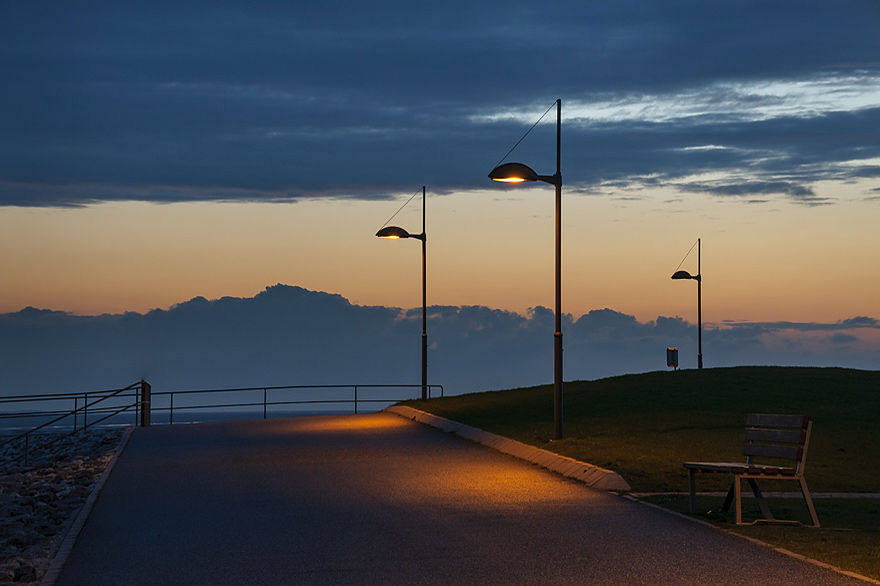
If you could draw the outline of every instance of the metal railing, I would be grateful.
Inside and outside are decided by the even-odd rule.
[[[262,411],[262,418],[268,418],[271,407],[295,408],[284,415],[302,414],[302,408],[323,406],[325,412],[348,412],[359,413],[362,405],[388,405],[414,397],[382,396],[376,393],[392,390],[421,390],[421,385],[295,385],[164,391],[152,392],[150,384],[143,380],[121,389],[62,394],[23,395],[0,398],[0,421],[16,419],[50,419],[23,432],[0,441],[0,447],[24,439],[24,461],[27,466],[30,435],[43,431],[72,428],[72,432],[58,436],[59,440],[79,431],[107,422],[119,424],[118,417],[126,412],[134,412],[134,425],[150,426],[152,414],[168,413],[167,424],[173,424],[175,412],[189,412],[257,408]],[[443,385],[428,385],[428,395],[430,399],[438,389],[440,397],[444,396]],[[6,405],[24,404],[26,410],[6,411]],[[37,409],[38,405],[47,405],[45,409]],[[109,422],[114,416],[118,421]]]
[[[301,408],[322,406],[326,408],[349,407],[351,412],[358,414],[361,405],[392,404],[411,397],[401,397],[375,396],[376,390],[404,389],[421,390],[421,385],[394,385],[359,384],[355,385],[295,385],[185,390],[153,392],[152,412],[156,414],[168,412],[167,424],[174,424],[174,412],[202,410],[257,408],[262,409],[262,418],[268,418],[270,407],[284,406]],[[339,392],[332,398],[311,396],[307,398],[291,398],[291,394],[303,394],[315,391],[322,393],[333,391]],[[210,400],[210,395],[221,395],[226,396],[233,393],[240,397],[227,401]],[[428,385],[428,397],[434,396],[434,390],[439,389],[439,397],[443,396],[444,390],[442,385]],[[210,402],[197,400],[207,396]],[[181,404],[181,398],[186,401]]]
[[[0,420],[41,418],[50,417],[48,421],[31,428],[24,432],[0,441],[0,447],[24,439],[23,462],[28,466],[30,441],[31,435],[51,428],[60,427],[60,423],[69,418],[73,418],[73,430],[53,439],[58,442],[73,434],[99,424],[125,412],[134,411],[136,424],[139,416],[143,426],[145,415],[148,426],[149,384],[143,380],[121,389],[83,393],[4,397],[0,399],[0,405],[42,403],[48,402],[63,403],[72,400],[74,405],[73,409],[63,409],[57,406],[47,409],[12,412],[0,411]],[[96,419],[88,421],[89,411]],[[114,403],[111,399],[122,399],[121,403]],[[81,416],[83,425],[78,425]],[[129,397],[134,400],[128,402]]]

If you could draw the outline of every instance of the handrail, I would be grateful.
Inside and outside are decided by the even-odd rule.
[[[7,445],[24,438],[25,442],[24,459],[24,464],[28,465],[29,449],[29,439],[30,435],[71,416],[75,417],[80,410],[87,414],[88,408],[127,391],[140,388],[144,381],[139,381],[124,388],[113,391],[99,391],[103,396],[89,404],[87,398],[81,407],[77,407],[58,416],[51,420],[11,438],[0,441],[0,446]],[[74,430],[55,439],[57,441],[105,420],[133,408],[137,409],[140,404],[140,398],[137,394],[135,402],[129,405],[124,405],[108,415],[90,423],[85,421],[82,427],[78,429],[74,425]],[[113,408],[100,408],[97,412],[102,413],[110,412]],[[77,393],[67,396],[76,398],[83,394],[87,397],[89,393]],[[59,395],[56,399],[63,397]],[[54,414],[54,411],[49,413]]]
[[[269,386],[238,387],[230,388],[203,389],[187,390],[162,391],[152,392],[153,396],[175,394],[190,394],[262,390],[288,390],[329,389],[364,388],[421,388],[421,385],[411,384],[320,384],[318,385],[291,385]],[[444,390],[443,385],[433,384],[428,388],[440,388],[442,398]]]
[[[378,384],[352,385],[326,384],[322,385],[294,385],[243,387],[231,388],[166,391],[152,392],[153,398],[169,396],[169,407],[158,407],[153,401],[152,412],[168,411],[169,417],[168,423],[173,424],[174,411],[220,408],[245,407],[263,407],[263,419],[268,418],[268,406],[285,405],[327,405],[354,404],[354,413],[358,414],[358,405],[362,403],[384,403],[393,402],[393,399],[366,399],[358,396],[358,389],[421,388],[421,385],[391,384],[382,385]],[[263,390],[263,397],[261,401],[240,402],[174,406],[174,395],[194,395],[239,392],[253,392]],[[305,390],[323,390],[321,389],[353,390],[353,397],[349,399],[307,399],[280,401],[281,400],[269,401],[268,396],[268,391]],[[431,394],[431,389],[440,388],[440,397],[444,396],[444,389],[442,385],[429,385],[429,398]]]
[[[83,429],[104,421],[111,417],[132,409],[141,410],[141,415],[148,415],[150,411],[169,412],[169,423],[173,423],[173,411],[262,406],[264,419],[268,417],[268,406],[299,405],[326,405],[353,404],[355,414],[361,404],[394,402],[398,399],[366,398],[358,392],[367,389],[385,389],[420,388],[420,385],[393,384],[359,384],[285,385],[163,391],[149,393],[154,397],[168,397],[168,406],[160,406],[146,397],[140,397],[145,381],[140,381],[122,389],[70,393],[27,395],[0,397],[0,405],[14,403],[74,400],[74,409],[53,408],[44,411],[34,410],[15,412],[0,412],[0,420],[19,418],[54,417],[49,421],[14,437],[0,441],[0,447],[57,423],[70,416],[74,417],[74,432],[78,430],[78,416],[83,415]],[[174,396],[195,396],[207,394],[252,392],[262,391],[262,401],[237,401],[225,403],[214,402],[205,404],[174,405]],[[326,390],[353,390],[352,398],[314,398],[294,400],[270,400],[269,391]],[[101,402],[133,389],[136,393],[134,402],[123,406],[98,406]],[[440,385],[428,385],[429,398],[438,388],[440,397],[444,396],[444,387]],[[99,419],[88,422],[89,413],[96,416],[105,415]]]
[[[72,393],[61,393],[26,395],[20,395],[0,397],[0,406],[9,404],[22,403],[33,403],[67,401],[74,400],[74,409],[60,407],[53,409],[7,412],[0,412],[0,420],[21,419],[67,415],[75,411],[74,416],[82,409],[84,420],[84,425],[89,408],[101,401],[95,401],[89,404],[89,397],[102,399],[113,397],[124,391],[135,389],[144,381],[141,381],[123,389],[115,389],[91,391],[84,391]],[[92,412],[99,413],[106,409],[113,409],[105,407],[99,407]],[[83,408],[78,406],[80,400],[84,401]],[[78,428],[75,416],[74,423],[74,429]]]
[[[28,395],[17,395],[0,397],[0,404],[5,403],[41,401],[56,400],[66,398],[72,398],[77,396],[92,395],[115,394],[123,390],[130,390],[140,384],[140,381],[123,389],[115,389],[95,390],[67,393],[48,393]]]

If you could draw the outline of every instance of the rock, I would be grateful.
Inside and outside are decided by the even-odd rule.
[[[23,564],[15,569],[12,582],[25,583],[35,582],[37,580],[36,569],[28,564]]]
[[[23,443],[19,446],[6,445],[0,448],[0,557],[0,584],[33,583],[40,580],[48,567],[51,555],[60,545],[60,540],[81,509],[98,479],[105,469],[124,434],[124,430],[89,430],[75,435],[47,434],[35,435],[29,442],[29,466],[23,466]]]

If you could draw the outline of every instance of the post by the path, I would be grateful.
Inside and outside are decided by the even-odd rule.
[[[151,385],[144,380],[140,381],[141,408],[140,427],[146,427],[150,426],[151,402]]]

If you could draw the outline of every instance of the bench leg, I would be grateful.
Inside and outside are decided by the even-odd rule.
[[[734,498],[735,488],[734,483],[732,483],[729,489],[725,499],[720,510],[721,512],[725,512],[729,511],[729,510]]]
[[[773,520],[774,518],[768,507],[760,490],[757,485],[756,479],[748,478],[748,482],[756,499],[758,505],[765,519],[769,520]]]
[[[696,508],[695,485],[695,472],[693,469],[689,469],[688,472],[689,476],[688,480],[689,484],[689,506],[691,515],[696,515]]]
[[[810,514],[812,522],[814,527],[820,527],[819,521],[805,480],[802,476],[797,480],[799,480],[801,488],[802,494]]]
[[[741,490],[740,476],[734,476],[734,480],[735,504],[735,521],[737,525],[743,524],[742,523]]]

